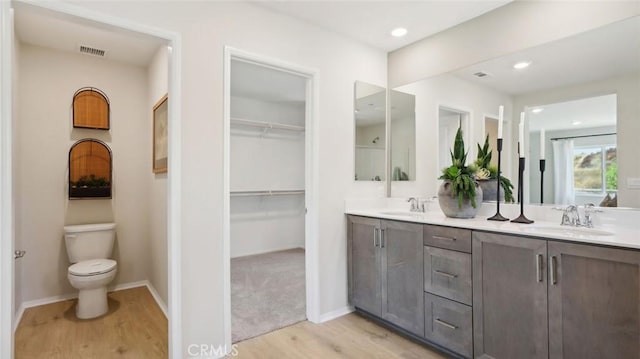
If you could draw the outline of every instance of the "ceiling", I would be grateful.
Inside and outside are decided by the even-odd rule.
[[[16,3],[15,8],[15,29],[18,39],[24,43],[60,50],[79,53],[78,49],[80,45],[106,50],[106,59],[142,66],[148,66],[160,46],[167,46],[164,40],[134,32],[114,28],[86,20],[60,14],[35,7]]]
[[[543,128],[547,131],[610,126],[616,126],[617,113],[616,100],[616,94],[581,99],[577,100],[534,107],[527,109],[527,119],[529,119],[529,125],[530,131],[536,132]],[[533,113],[532,110],[538,108],[544,111],[537,113]]]
[[[495,89],[506,94],[519,95],[543,90],[610,78],[640,71],[640,16],[631,18],[571,37],[487,61],[453,72],[453,74],[463,79]],[[520,61],[530,61],[532,65],[522,70],[514,70],[513,65]],[[480,78],[473,75],[479,71],[490,75]]]
[[[512,0],[465,0],[453,1],[415,0],[411,1],[401,0],[374,1],[352,0],[322,0],[308,1],[294,0],[288,1],[274,0],[250,1],[257,6],[296,18],[380,49],[389,52],[462,23],[511,2]],[[409,33],[400,39],[390,35],[391,30],[398,27],[405,27]]]
[[[386,51],[391,51],[471,19],[513,1],[507,0],[415,1],[368,1],[356,0],[342,1],[322,0],[310,1],[292,0],[288,1],[272,0],[257,1],[249,0],[252,4],[265,9],[290,16]],[[143,66],[148,65],[159,46],[166,45],[161,39],[113,28],[23,4],[16,3],[15,22],[16,33],[20,42],[66,51],[77,52],[80,45],[106,50],[106,58],[117,61]],[[408,34],[401,38],[392,37],[389,32],[396,27],[408,28]]]

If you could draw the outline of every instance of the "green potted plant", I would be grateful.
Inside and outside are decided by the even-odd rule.
[[[477,145],[478,151],[476,160],[473,165],[475,179],[477,180],[483,192],[483,201],[497,201],[497,190],[498,170],[496,166],[490,164],[492,156],[492,152],[489,148],[489,136],[487,135],[483,146]],[[502,175],[500,178],[500,200],[504,200],[506,202],[514,202],[514,200],[512,191],[514,187],[510,180]]]
[[[452,165],[443,169],[442,174],[439,178],[444,181],[440,187],[438,193],[438,198],[441,209],[447,217],[460,218],[474,218],[478,209],[482,202],[482,190],[479,186],[474,176],[474,167],[466,167],[467,152],[465,152],[463,136],[461,128],[458,128],[455,138],[453,151],[450,150]]]

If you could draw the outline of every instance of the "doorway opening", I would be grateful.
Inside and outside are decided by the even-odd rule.
[[[112,257],[118,261],[117,273],[107,289],[118,291],[141,287],[163,321],[164,350],[159,356],[181,356],[180,329],[179,254],[179,242],[175,240],[180,229],[180,169],[176,159],[180,157],[179,132],[180,91],[176,81],[179,73],[179,39],[176,34],[152,29],[117,18],[87,12],[81,8],[55,4],[30,4],[14,2],[2,8],[3,20],[8,10],[12,21],[3,23],[3,33],[15,34],[8,43],[3,41],[3,52],[12,55],[10,83],[2,82],[2,104],[13,103],[13,115],[2,117],[2,128],[13,121],[12,132],[3,132],[3,146],[8,146],[14,165],[7,170],[3,157],[2,175],[13,179],[13,188],[2,186],[2,198],[10,198],[13,191],[14,221],[3,211],[2,222],[12,224],[2,236],[3,247],[26,249],[26,254],[8,267],[2,266],[2,303],[13,303],[2,307],[1,318],[13,318],[11,333],[3,332],[0,356],[13,357],[14,333],[26,308],[68,301],[78,294],[66,278],[69,264],[62,228],[66,225],[109,222],[116,222],[116,238]],[[72,200],[67,197],[65,161],[58,160],[74,142],[86,138],[95,138],[109,145],[114,155],[113,199]],[[92,84],[109,94],[112,113],[110,129],[73,128],[71,102],[75,90]],[[151,170],[152,109],[154,101],[168,93],[169,104],[166,116],[169,148],[165,153],[172,172],[154,176]],[[138,211],[140,197],[142,192],[154,197],[153,209],[159,212]],[[33,193],[35,188],[45,188],[36,182],[45,178],[48,183],[61,183]],[[140,247],[151,234],[156,240],[152,249]],[[110,301],[108,314],[124,308]],[[139,137],[131,146],[126,138],[132,133]],[[86,49],[103,50],[106,43],[108,51],[93,51],[88,55]],[[73,310],[68,318],[65,311],[63,318],[73,322]],[[154,222],[167,224],[147,229]],[[152,220],[137,221],[141,215]],[[141,167],[128,166],[133,161]],[[130,210],[140,212],[131,216]],[[36,356],[47,355],[44,350]]]
[[[438,106],[438,122],[439,140],[438,156],[439,164],[438,168],[443,168],[451,166],[450,150],[454,140],[458,128],[461,128],[463,132],[463,137],[468,149],[470,152],[467,158],[474,158],[471,154],[472,149],[468,147],[470,142],[470,133],[469,123],[470,113],[465,111],[443,106]]]
[[[316,111],[316,71],[226,47],[225,90],[225,203],[224,207],[225,283],[225,325],[227,346],[305,320],[318,321],[317,296],[316,222],[314,166],[315,160],[313,121]]]

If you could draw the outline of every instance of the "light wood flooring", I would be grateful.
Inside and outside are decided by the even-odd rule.
[[[15,336],[15,359],[45,358],[50,359],[127,358],[143,359],[147,358],[159,359],[168,357],[168,339],[166,318],[145,286],[109,293],[109,314],[90,320],[78,320],[75,315],[75,299],[26,309]]]
[[[322,324],[316,324],[306,321],[257,337],[238,343],[236,349],[238,354],[234,358],[281,359],[289,358],[296,359],[307,358],[311,359],[322,358],[363,358],[372,359],[376,358],[431,359],[447,358],[442,354],[407,339],[358,315],[353,313]]]

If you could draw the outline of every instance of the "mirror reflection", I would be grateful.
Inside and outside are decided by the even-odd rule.
[[[468,124],[462,123],[470,159],[476,157],[476,143],[482,144],[488,133],[490,146],[495,146],[496,119],[499,105],[504,105],[504,143],[502,155],[502,169],[505,176],[517,183],[517,142],[520,113],[525,112],[526,141],[524,150],[527,158],[524,202],[545,204],[592,203],[597,205],[640,208],[640,192],[635,187],[636,179],[640,184],[640,166],[636,156],[640,151],[640,143],[636,138],[640,130],[640,29],[640,17],[636,16],[564,39],[514,53],[402,86],[395,89],[416,95],[417,157],[417,188],[429,195],[436,193],[438,182],[436,178],[446,159],[447,152],[442,153],[453,141],[442,132],[447,128],[445,117],[461,113],[468,113]],[[514,69],[514,64],[524,61],[530,65],[523,69]],[[545,158],[544,177],[540,176],[540,158]],[[401,194],[398,187],[392,187],[392,196]],[[544,136],[542,151],[540,145],[543,132]]]
[[[415,115],[415,96],[411,94],[405,93],[398,91],[390,90],[390,125],[391,139],[390,143],[391,151],[391,177],[392,181],[410,181],[415,180],[416,172],[415,164],[416,160],[415,156],[416,152]]]
[[[355,180],[360,181],[384,181],[386,170],[386,88],[358,81],[355,86]]]

